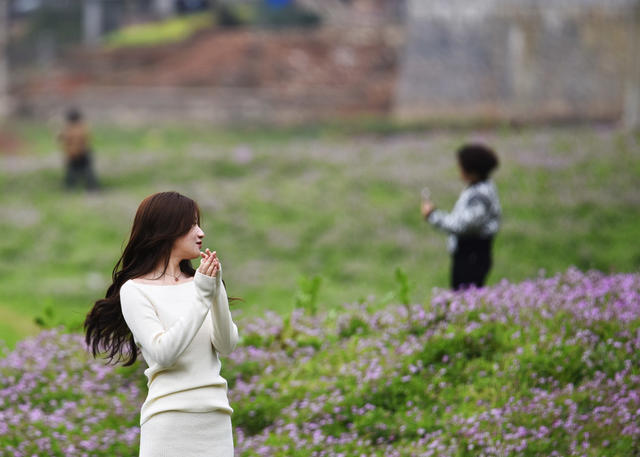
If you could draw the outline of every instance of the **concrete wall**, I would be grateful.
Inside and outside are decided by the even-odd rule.
[[[7,51],[8,7],[8,0],[0,0],[0,120],[9,114],[10,110],[8,73],[7,56],[6,49]]]
[[[363,98],[367,95],[350,87],[317,87],[302,94],[289,94],[279,89],[215,87],[208,88],[162,87],[101,86],[82,89],[69,94],[54,92],[41,93],[36,99],[30,100],[28,105],[19,107],[21,113],[40,119],[59,118],[68,106],[81,107],[89,120],[130,126],[137,125],[183,123],[194,123],[219,125],[246,124],[292,125],[323,120],[335,120],[337,111],[342,116],[367,114],[362,108]]]
[[[628,83],[633,73],[629,58],[633,53],[634,0],[410,0],[408,6],[407,43],[401,65],[395,100],[394,115],[401,119],[435,119],[464,118],[529,121],[563,119],[619,119],[623,113]]]
[[[640,129],[640,0],[635,8],[635,23],[631,35],[631,39],[633,44],[630,59],[630,69],[625,86],[624,109],[624,126],[630,129]]]

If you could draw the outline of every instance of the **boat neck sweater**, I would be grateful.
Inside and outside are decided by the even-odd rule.
[[[230,313],[226,291],[221,279],[221,269],[216,276],[212,277],[196,272],[193,280],[175,285],[155,285],[129,280],[122,285],[120,292],[121,307],[124,318],[148,366],[144,373],[147,377],[148,395],[141,408],[140,419],[141,426],[154,415],[165,411],[207,412],[217,410],[232,413],[227,396],[227,381],[219,375],[221,366],[219,355],[225,356],[231,353],[238,341],[238,332]]]

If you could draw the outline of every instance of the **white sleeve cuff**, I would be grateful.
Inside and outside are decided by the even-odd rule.
[[[221,280],[222,274],[221,267],[220,269],[214,277],[208,276],[196,271],[194,278],[194,282],[197,289],[204,295],[208,297],[213,297],[215,293],[218,289],[223,281]]]

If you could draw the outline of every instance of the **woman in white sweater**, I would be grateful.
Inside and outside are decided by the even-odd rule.
[[[176,192],[164,192],[149,196],[140,204],[135,217],[129,241],[113,272],[113,284],[107,289],[106,298],[97,301],[85,321],[86,340],[95,356],[105,351],[110,361],[123,361],[125,366],[135,363],[139,347],[148,366],[145,372],[148,382],[148,395],[141,409],[140,457],[233,457],[233,442],[230,416],[232,411],[227,398],[227,383],[220,375],[220,355],[227,356],[238,343],[238,332],[230,313],[220,262],[215,252],[201,251],[204,234],[200,227],[199,209],[194,201]],[[191,260],[202,257],[198,271],[191,266]]]

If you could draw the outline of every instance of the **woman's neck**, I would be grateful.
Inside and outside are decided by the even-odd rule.
[[[161,280],[169,282],[177,282],[181,280],[186,278],[186,275],[181,271],[180,267],[180,263],[182,259],[171,257],[165,269],[165,265],[160,265],[156,268],[154,270],[151,276],[154,279]]]

